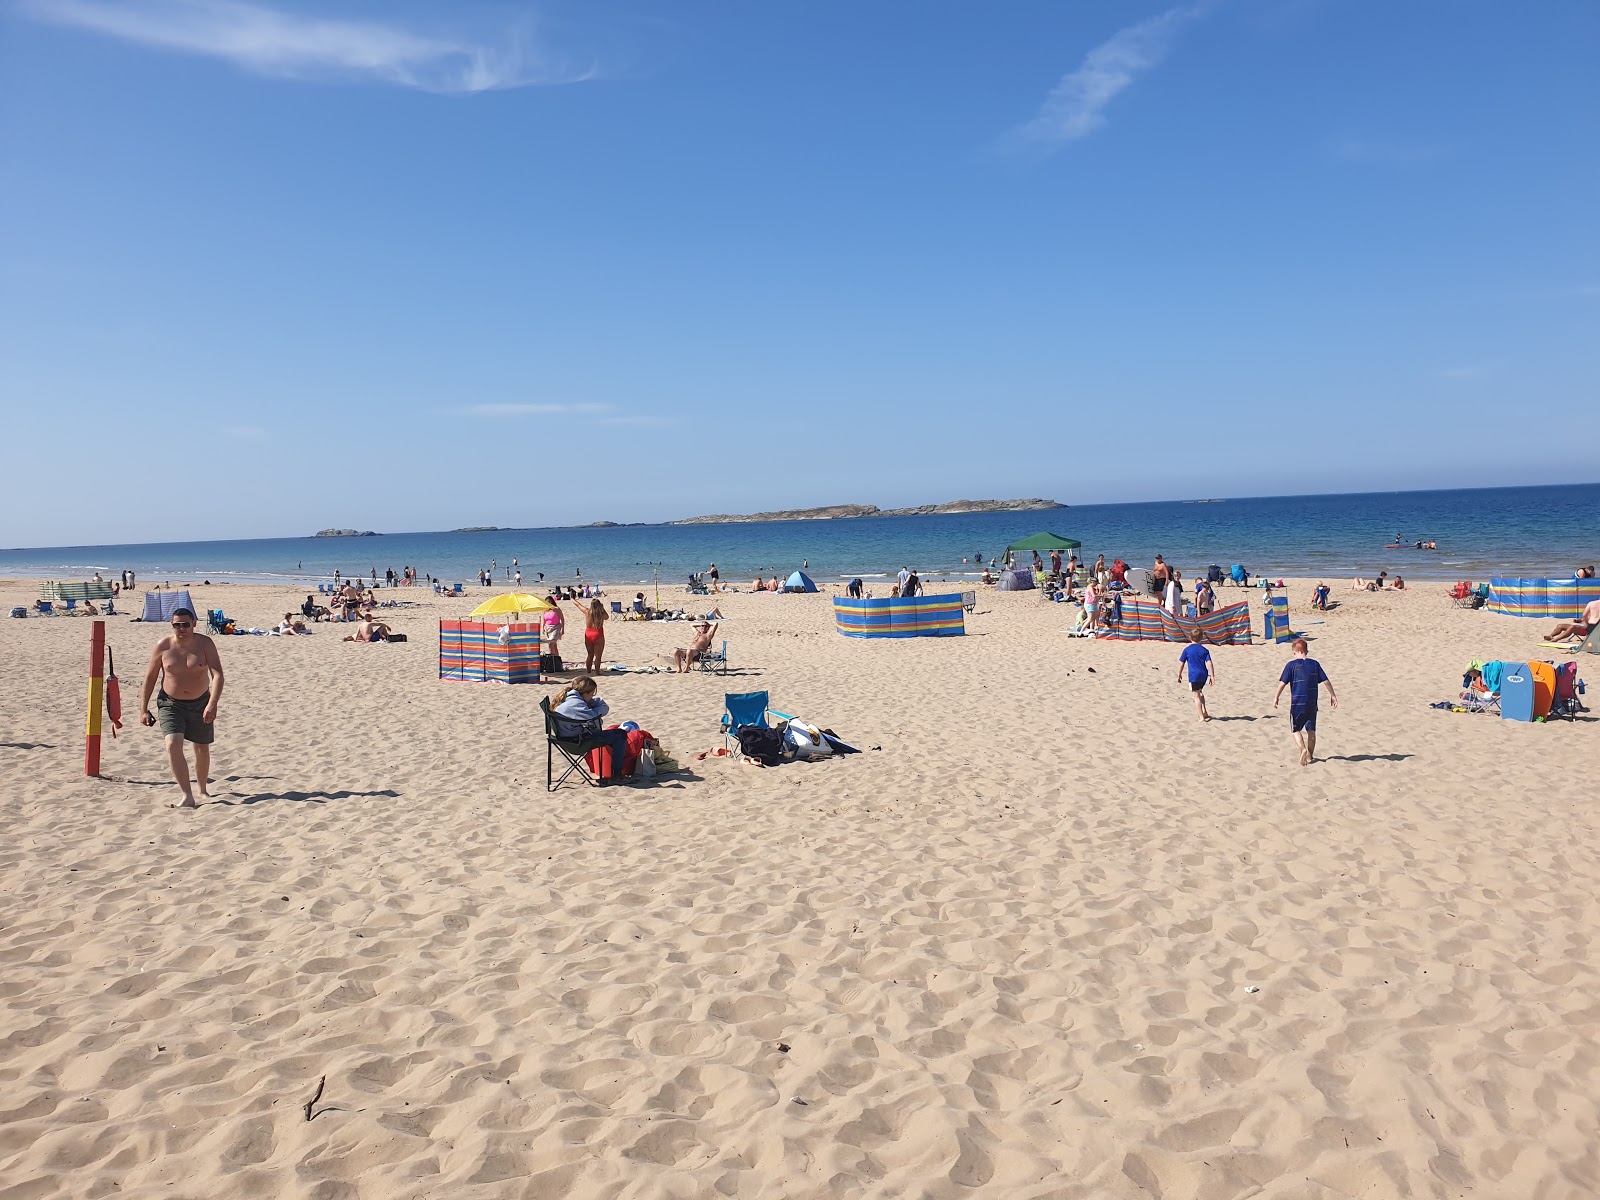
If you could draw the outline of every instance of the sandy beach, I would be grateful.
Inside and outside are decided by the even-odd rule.
[[[88,619],[7,620],[1,625],[0,776],[5,798],[0,854],[0,1197],[556,1198],[667,1197],[1495,1197],[1552,1200],[1600,1195],[1600,854],[1591,780],[1600,723],[1523,724],[1429,709],[1456,694],[1469,658],[1538,659],[1545,623],[1453,609],[1438,585],[1379,595],[1335,590],[1336,610],[1312,615],[1300,580],[1289,610],[1338,688],[1339,710],[1322,714],[1318,764],[1302,768],[1274,693],[1287,646],[1219,647],[1207,725],[1176,676],[1178,646],[1074,641],[1062,633],[1076,609],[984,588],[964,638],[858,641],[834,633],[828,596],[723,595],[730,675],[605,674],[599,694],[658,737],[688,770],[645,784],[546,793],[540,699],[555,689],[438,681],[436,623],[475,604],[410,590],[389,619],[406,644],[350,645],[325,624],[309,638],[219,638],[227,679],[214,752],[213,803],[181,813],[159,735],[136,724],[139,680],[162,626],[108,620],[128,726],[104,747],[103,779],[82,776]],[[757,690],[864,749],[850,758],[764,769],[712,757],[724,691]],[[661,667],[690,633],[684,624],[611,623],[607,662]],[[194,600],[265,628],[305,593],[279,588],[194,587]],[[31,603],[37,584],[8,580],[0,604]],[[581,632],[570,609],[563,655],[581,660]]]

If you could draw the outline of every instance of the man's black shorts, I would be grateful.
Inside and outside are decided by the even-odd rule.
[[[204,711],[209,702],[209,692],[191,700],[182,700],[169,697],[164,691],[158,691],[156,702],[157,725],[163,735],[170,736],[175,734],[183,736],[186,741],[197,744],[208,745],[214,742],[214,724],[205,723],[202,719]]]

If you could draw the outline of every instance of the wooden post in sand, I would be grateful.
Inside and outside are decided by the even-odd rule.
[[[105,637],[105,621],[96,619],[92,624],[89,676],[88,716],[85,751],[85,775],[91,777],[98,777],[100,773],[100,757],[104,687]]]

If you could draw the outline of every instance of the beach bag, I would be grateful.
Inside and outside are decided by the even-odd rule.
[[[10,610],[10,616],[13,618],[27,618],[27,609],[23,606],[13,606]]]
[[[743,756],[755,759],[766,766],[777,766],[784,760],[784,736],[781,731],[767,727],[758,725],[742,727],[737,734]]]
[[[817,728],[798,721],[791,720],[786,727],[783,740],[797,759],[808,760],[830,756],[834,752]]]
[[[652,779],[656,777],[657,771],[654,748],[645,747],[638,755],[633,774],[635,778]]]
[[[545,652],[540,655],[539,669],[541,674],[560,673],[563,669],[561,656],[556,653]]]
[[[407,641],[407,635],[404,634],[390,633],[386,640],[392,643],[402,643]]]

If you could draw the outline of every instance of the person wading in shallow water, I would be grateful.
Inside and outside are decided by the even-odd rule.
[[[199,795],[208,798],[210,748],[214,740],[214,724],[224,684],[224,674],[216,646],[210,637],[197,633],[195,615],[190,609],[179,607],[171,616],[172,633],[159,641],[152,653],[140,693],[141,722],[146,726],[158,726],[166,742],[171,768],[184,800],[174,807],[191,809],[199,807],[191,783],[183,743],[194,743],[195,775]],[[156,715],[150,712],[152,691],[156,694]]]

